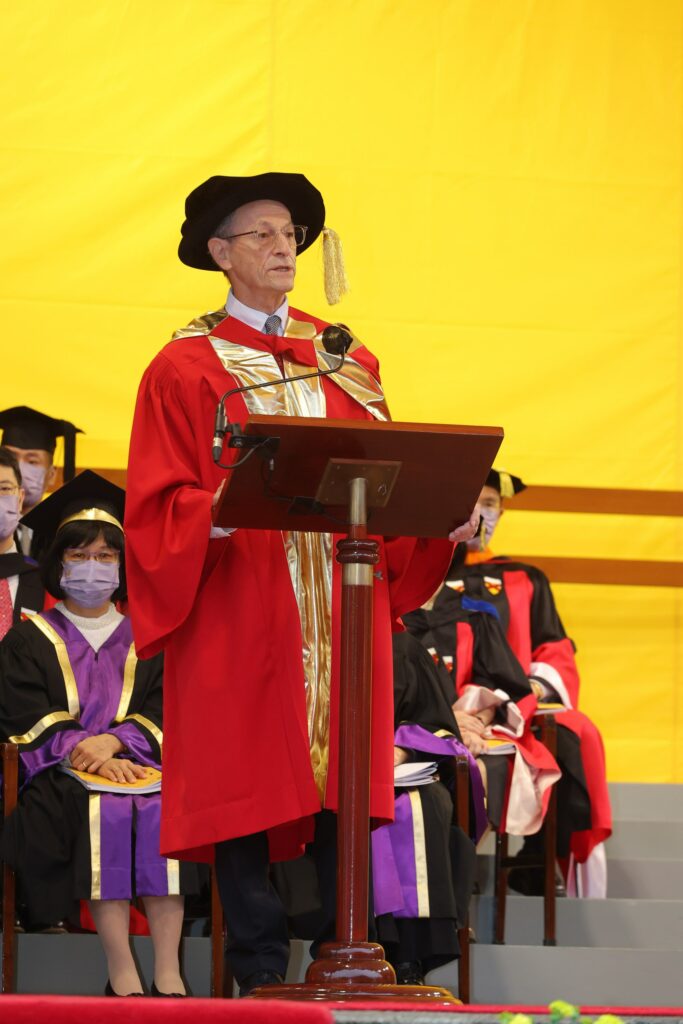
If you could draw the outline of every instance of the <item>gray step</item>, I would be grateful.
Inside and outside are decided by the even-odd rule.
[[[64,934],[60,935],[22,934],[17,936],[17,992],[29,994],[60,994],[103,995],[107,978],[106,962],[98,937],[91,934]],[[210,991],[210,940],[205,938],[185,938],[183,942],[183,973],[193,994],[199,996],[208,996]],[[150,938],[135,936],[133,940],[133,948],[141,972],[149,987],[153,978],[153,958]]]
[[[17,960],[16,991],[21,994],[102,995],[107,981],[106,961],[98,937],[92,934],[19,934],[17,938]],[[204,997],[210,996],[211,945],[209,938],[184,938],[182,944],[182,973],[193,996]],[[296,940],[291,943],[291,955],[286,979],[292,982],[304,979],[306,969],[311,960],[309,953],[310,943]],[[153,979],[153,952],[150,938],[137,936],[132,939],[133,950],[141,974],[149,988]]]
[[[614,823],[624,820],[658,821],[663,822],[674,821],[683,822],[683,785],[669,784],[609,783],[609,789]]]
[[[671,859],[632,859],[621,858],[610,860],[608,867],[608,878],[607,897],[658,900],[683,898],[683,861]]]
[[[563,998],[574,1004],[595,1005],[680,1006],[683,1000],[681,978],[682,959],[680,952],[610,948],[601,950],[580,948],[477,945],[472,948],[472,1001],[476,1003],[546,1005],[553,1000]],[[429,973],[428,981],[457,991],[457,965],[450,964]]]
[[[660,822],[627,820],[623,820],[615,823],[613,835],[606,842],[606,851],[608,859],[666,859],[683,860],[683,821],[664,821]]]
[[[479,1003],[529,1003],[543,1005],[557,998],[565,998],[575,1003],[598,1005],[681,1005],[681,953],[673,950],[593,949],[565,947],[495,946],[477,944],[472,947],[472,1000]],[[18,993],[98,995],[103,992],[107,976],[105,960],[98,939],[92,935],[20,935],[18,945]],[[208,996],[210,980],[210,940],[205,937],[183,940],[184,973],[193,995]],[[310,959],[307,943],[294,941],[287,980],[302,980]],[[152,952],[150,938],[135,937],[132,944],[148,985],[152,977]],[[429,980],[457,991],[457,965],[453,963],[430,973]]]
[[[683,860],[672,858],[629,858],[619,857],[609,859],[607,893],[608,897],[632,899],[647,899],[658,900],[683,898]],[[477,858],[477,878],[480,894],[491,895],[493,891],[494,865],[494,857],[480,854]]]
[[[683,893],[681,900],[593,899],[580,900],[564,898],[556,900],[557,936],[559,946],[617,947],[683,950]],[[541,898],[509,895],[506,902],[506,940],[520,946],[542,944],[543,918],[543,902]],[[493,934],[493,901],[491,897],[473,897],[470,918],[475,925],[478,944],[492,943]]]

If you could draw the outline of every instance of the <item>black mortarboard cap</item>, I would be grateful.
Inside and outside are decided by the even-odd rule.
[[[526,486],[520,478],[501,470],[491,469],[486,480],[486,486],[491,487],[499,492],[502,498],[507,498],[512,497],[524,490]]]
[[[303,252],[316,240],[323,228],[325,220],[325,208],[322,195],[302,173],[269,172],[252,176],[240,177],[216,175],[206,180],[188,195],[185,202],[185,220],[181,228],[181,240],[178,252],[180,260],[188,266],[205,270],[219,270],[208,250],[208,241],[225,218],[241,206],[257,200],[272,200],[280,202],[290,211],[293,223],[307,226],[306,240],[298,252]]]
[[[0,412],[0,427],[3,431],[2,444],[23,449],[39,449],[54,453],[58,437],[64,437],[64,481],[68,483],[75,475],[75,454],[76,434],[83,432],[69,421],[55,418],[25,406],[18,406]]]
[[[66,521],[76,520],[108,522],[123,530],[125,499],[125,491],[93,471],[86,470],[52,493],[32,509],[21,521],[41,537],[50,541]]]

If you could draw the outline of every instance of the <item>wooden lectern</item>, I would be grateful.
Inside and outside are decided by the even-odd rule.
[[[372,657],[373,567],[379,560],[377,536],[443,537],[468,520],[504,435],[501,428],[430,425],[272,416],[251,416],[231,444],[242,451],[242,464],[230,471],[215,516],[215,525],[270,530],[348,533],[337,545],[337,559],[342,565],[342,618],[339,775],[338,834],[336,940],[322,945],[317,959],[309,966],[304,984],[261,987],[250,995],[259,998],[338,1000],[399,999],[437,1005],[455,1002],[448,990],[426,986],[399,986],[379,944],[367,942],[369,849],[371,674]]]

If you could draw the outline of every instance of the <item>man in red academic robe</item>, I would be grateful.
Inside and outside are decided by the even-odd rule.
[[[165,650],[165,742],[162,852],[176,858],[214,860],[231,941],[230,960],[243,994],[262,983],[280,980],[287,966],[288,946],[285,914],[267,879],[267,861],[294,857],[309,840],[328,850],[318,864],[330,917],[327,933],[333,928],[334,829],[338,778],[338,707],[341,580],[333,535],[239,529],[231,532],[212,526],[212,513],[226,474],[211,457],[215,410],[220,396],[230,388],[256,383],[268,385],[227,399],[227,419],[243,423],[248,413],[388,420],[376,359],[355,339],[341,372],[297,386],[278,384],[282,377],[326,367],[321,337],[326,322],[290,307],[286,296],[294,284],[297,254],[307,249],[323,230],[325,211],[322,196],[303,175],[271,173],[248,178],[211,177],[188,196],[179,255],[188,266],[225,272],[232,286],[225,308],[199,318],[178,333],[151,363],[140,385],[131,441],[126,522],[130,607],[138,653],[143,657]],[[382,540],[374,587],[371,815],[385,822],[393,817],[392,620],[429,598],[445,575],[453,542],[398,538]],[[471,537],[475,526],[468,524],[461,532]]]

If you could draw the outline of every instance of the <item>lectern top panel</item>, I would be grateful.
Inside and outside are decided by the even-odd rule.
[[[226,473],[227,479],[215,516],[216,525],[258,529],[301,530],[319,532],[346,532],[346,509],[344,504],[325,506],[323,515],[311,510],[329,462],[336,459],[401,463],[386,506],[370,508],[368,531],[374,535],[443,537],[468,519],[501,443],[504,434],[500,427],[441,425],[290,417],[250,416],[243,429],[246,436],[279,439],[272,469],[257,450],[243,465]]]

